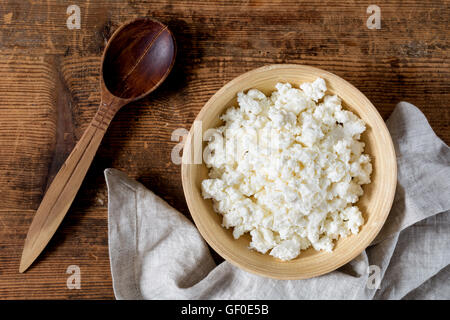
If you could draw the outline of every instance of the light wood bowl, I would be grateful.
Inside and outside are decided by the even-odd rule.
[[[189,210],[199,231],[209,245],[227,261],[245,270],[259,275],[277,279],[304,279],[321,275],[332,271],[352,260],[368,247],[380,230],[389,214],[395,193],[397,177],[396,156],[391,138],[383,119],[372,104],[361,92],[348,82],[333,74],[316,68],[300,65],[282,64],[284,65],[270,65],[247,72],[229,82],[210,98],[197,116],[196,121],[202,121],[202,135],[207,129],[216,127],[222,124],[219,117],[228,107],[237,106],[236,94],[240,91],[256,88],[268,95],[275,90],[276,82],[289,82],[297,87],[300,83],[313,81],[318,77],[325,79],[328,89],[327,93],[336,94],[342,99],[344,108],[357,114],[366,124],[367,129],[362,136],[362,141],[366,142],[365,152],[371,156],[373,171],[370,184],[363,186],[364,194],[357,204],[363,214],[365,221],[358,234],[337,241],[333,253],[311,250],[302,251],[298,257],[290,261],[281,261],[267,254],[262,254],[248,248],[250,237],[247,233],[236,241],[232,235],[232,229],[226,229],[221,226],[222,216],[213,210],[212,201],[203,199],[201,193],[201,180],[208,178],[206,164],[192,164],[194,141],[188,137],[184,148],[182,170],[182,183]],[[189,136],[194,135],[192,126]],[[202,151],[205,145],[203,141]]]

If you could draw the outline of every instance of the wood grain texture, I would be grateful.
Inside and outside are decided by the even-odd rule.
[[[113,298],[107,248],[107,198],[102,169],[109,167],[121,169],[142,182],[180,211],[189,216],[181,185],[180,167],[170,162],[170,153],[176,142],[170,140],[173,129],[182,127],[188,129],[200,109],[213,94],[228,81],[244,72],[267,64],[280,63],[306,64],[330,71],[350,82],[368,97],[384,118],[388,117],[398,101],[403,100],[413,103],[423,111],[437,135],[450,143],[449,116],[450,81],[449,43],[447,27],[449,20],[448,1],[427,1],[409,0],[396,2],[380,1],[376,3],[381,9],[382,23],[380,30],[368,30],[365,26],[369,1],[339,1],[305,2],[296,0],[278,1],[131,1],[82,0],[75,2],[81,8],[81,29],[68,30],[66,26],[66,10],[72,1],[16,1],[0,3],[0,191],[0,298]],[[169,26],[177,40],[178,54],[174,69],[162,86],[148,97],[119,111],[106,134],[91,168],[68,214],[43,255],[27,273],[22,275],[17,272],[26,231],[41,200],[58,155],[79,139],[95,112],[100,101],[98,77],[100,70],[100,58],[107,39],[122,22],[141,16],[152,16]],[[67,290],[65,269],[72,264],[80,265],[82,275],[82,290]],[[63,117],[60,98],[70,102],[70,117]]]

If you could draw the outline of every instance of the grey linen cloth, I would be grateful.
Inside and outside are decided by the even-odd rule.
[[[124,173],[114,169],[105,169],[105,175],[108,187],[109,241],[110,259],[114,291],[117,299],[450,299],[450,154],[449,147],[435,135],[423,114],[414,106],[404,101],[397,105],[387,122],[396,150],[398,165],[398,185],[393,207],[383,228],[372,244],[355,259],[338,270],[319,277],[305,280],[273,280],[248,273],[226,262],[215,265],[207,246],[193,223],[139,183],[127,177]]]

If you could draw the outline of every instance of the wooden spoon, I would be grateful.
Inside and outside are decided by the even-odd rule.
[[[101,102],[97,112],[86,130],[50,185],[38,209],[30,226],[24,246],[19,271],[24,272],[41,253],[59,226],[75,197],[105,133],[112,119],[120,108],[130,102],[141,98],[156,89],[165,79],[173,66],[176,54],[176,45],[173,35],[165,25],[153,19],[143,18],[125,24],[116,31],[108,42],[102,56],[101,71]]]

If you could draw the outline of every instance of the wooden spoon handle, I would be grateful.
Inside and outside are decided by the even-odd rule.
[[[115,113],[115,111],[102,102],[95,116],[69,156],[64,163],[46,192],[30,226],[24,246],[19,271],[24,272],[40,254],[56,231],[63,219],[75,197],[89,168],[104,135]]]

